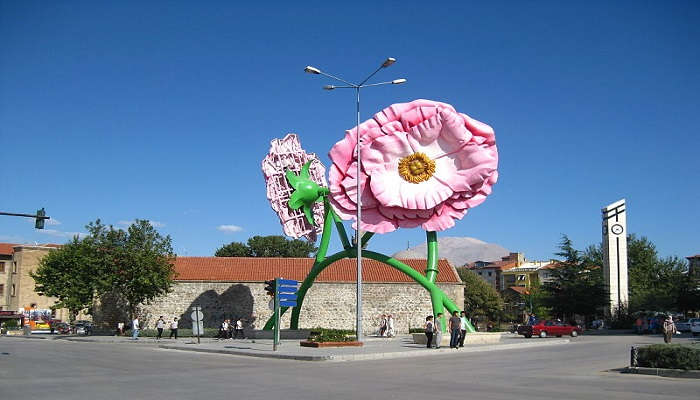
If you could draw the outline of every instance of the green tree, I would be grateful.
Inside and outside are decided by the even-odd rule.
[[[30,274],[35,281],[35,289],[40,295],[54,297],[59,300],[54,305],[58,308],[67,308],[69,312],[69,317],[72,322],[78,313],[91,308],[96,290],[96,281],[93,269],[94,261],[88,245],[75,236],[71,241],[59,248],[50,252],[41,260],[37,269]]]
[[[217,257],[251,257],[252,253],[250,249],[246,244],[238,242],[232,242],[216,250],[215,255]]]
[[[465,268],[456,269],[460,277],[465,285],[464,290],[464,310],[471,316],[485,316],[490,320],[499,320],[503,313],[504,305],[503,300],[497,291],[490,285],[472,271]]]
[[[91,247],[98,273],[96,286],[99,296],[109,294],[121,298],[130,316],[134,315],[138,306],[170,291],[175,276],[174,265],[175,259],[170,236],[161,236],[147,220],[136,220],[126,231],[101,224],[99,219],[86,227],[91,234],[85,240]]]
[[[692,309],[686,300],[693,301],[693,295],[692,284],[688,283],[686,262],[676,257],[660,258],[654,244],[643,236],[638,238],[633,234],[629,234],[627,240],[629,291],[629,312],[649,310],[653,311],[686,310]],[[591,262],[603,266],[603,259],[601,245],[591,246],[586,250],[585,255]]]
[[[563,259],[556,268],[551,269],[552,280],[544,283],[541,288],[546,292],[545,305],[549,307],[554,314],[560,315],[564,318],[572,318],[574,314],[583,315],[587,317],[595,314],[601,308],[607,304],[606,291],[603,280],[601,266],[592,264],[588,258],[573,247],[573,242],[564,234],[556,256]]]
[[[289,240],[282,236],[276,235],[271,236],[256,236],[252,237],[248,240],[247,245],[239,242],[233,242],[220,248],[216,251],[215,255],[221,257],[296,257],[303,258],[310,257],[317,249],[313,243],[297,239]]]

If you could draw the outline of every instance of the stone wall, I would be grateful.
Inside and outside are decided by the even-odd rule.
[[[141,318],[151,329],[159,316],[163,315],[168,322],[175,316],[181,320],[180,327],[191,328],[191,307],[198,304],[203,308],[205,327],[216,329],[224,318],[233,319],[241,317],[249,321],[248,325],[260,330],[272,314],[268,306],[270,298],[264,291],[264,284],[255,282],[177,282],[171,293],[155,300],[144,306],[141,311]],[[432,313],[429,293],[418,284],[394,283],[364,283],[363,288],[363,331],[368,335],[376,332],[380,314],[392,314],[395,321],[395,327],[398,333],[408,333],[409,327],[422,327],[426,316]],[[355,303],[356,285],[352,283],[337,283],[317,282],[307,292],[299,322],[300,328],[313,328],[318,327],[344,329],[355,329]],[[463,285],[451,283],[438,285],[456,305],[463,306]],[[289,327],[291,311],[287,311],[282,318],[282,328]]]

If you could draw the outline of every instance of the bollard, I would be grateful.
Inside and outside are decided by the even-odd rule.
[[[631,348],[630,361],[630,367],[634,368],[638,367],[638,349],[636,346],[632,346]]]

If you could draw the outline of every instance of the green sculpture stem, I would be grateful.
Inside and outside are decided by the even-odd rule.
[[[356,253],[348,240],[346,232],[341,220],[330,206],[324,197],[325,214],[323,231],[319,248],[312,268],[302,284],[297,294],[297,306],[293,308],[290,324],[290,329],[298,329],[299,316],[306,293],[321,272],[333,263],[343,258],[352,258]],[[437,234],[433,231],[427,232],[428,254],[426,276],[398,260],[380,253],[366,250],[362,250],[362,256],[388,265],[407,275],[429,291],[434,314],[436,315],[446,308],[450,313],[461,311],[435,283],[438,272],[438,257]],[[333,224],[336,226],[344,249],[326,258]],[[366,232],[360,240],[360,246],[365,246],[374,233]],[[274,322],[273,315],[262,328],[266,330],[272,329]],[[467,321],[467,333],[476,332],[472,325]],[[446,332],[445,315],[440,321],[444,332]],[[280,312],[282,315],[287,311],[288,307],[281,307]]]

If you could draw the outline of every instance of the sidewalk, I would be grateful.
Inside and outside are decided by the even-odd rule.
[[[346,361],[388,359],[430,356],[455,356],[466,353],[489,351],[510,350],[566,344],[571,343],[569,339],[550,338],[544,339],[526,339],[516,335],[507,335],[499,344],[479,344],[467,345],[463,348],[453,349],[444,346],[439,349],[427,349],[424,345],[414,344],[411,335],[402,335],[392,338],[366,337],[363,347],[320,348],[301,347],[298,340],[283,340],[274,352],[271,339],[252,339],[218,340],[210,338],[201,338],[198,345],[196,338],[164,339],[158,341],[152,337],[144,337],[134,340],[125,336],[58,336],[40,335],[47,339],[79,342],[145,346],[169,350],[225,354],[241,356],[309,361]]]

